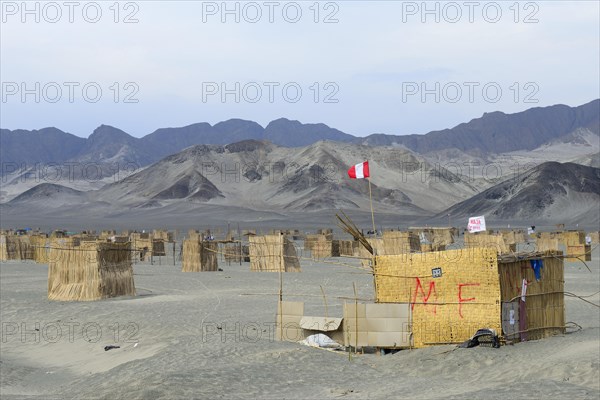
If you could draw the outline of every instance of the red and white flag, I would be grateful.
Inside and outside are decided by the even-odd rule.
[[[369,167],[368,160],[364,162],[360,163],[353,166],[348,170],[348,174],[351,179],[358,179],[367,178],[370,176],[369,173]]]

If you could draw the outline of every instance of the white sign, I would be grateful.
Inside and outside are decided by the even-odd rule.
[[[533,235],[535,233],[534,229],[530,227],[529,229],[528,227],[528,235]]]
[[[468,223],[468,231],[471,233],[476,232],[485,231],[486,229],[485,217],[483,216],[479,216],[475,217],[470,217]]]

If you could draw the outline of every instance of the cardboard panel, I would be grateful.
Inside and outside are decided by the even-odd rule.
[[[519,301],[518,300],[511,302],[502,302],[502,332],[506,339],[511,340],[517,340],[519,336]]]
[[[406,347],[411,347],[410,318],[410,309],[409,304],[358,304],[358,310],[354,303],[344,303],[344,308],[345,346],[366,347],[364,346],[374,347],[399,348]],[[358,311],[358,320],[357,315],[356,311]]]
[[[304,313],[304,302],[284,302],[278,302],[278,306],[276,318],[276,340],[293,341],[298,341],[304,338],[302,329],[300,326],[300,321]]]
[[[308,316],[303,316],[300,321],[300,327],[307,330],[314,330],[323,332],[334,331],[339,328],[343,318],[312,317]]]

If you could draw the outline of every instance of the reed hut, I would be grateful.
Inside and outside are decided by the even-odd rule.
[[[100,232],[99,239],[107,239],[113,236],[116,236],[117,234],[118,233],[114,230],[104,230]]]
[[[559,239],[555,237],[551,238],[552,237],[541,237],[536,240],[536,249],[538,252],[551,251],[558,251],[559,249]]]
[[[249,236],[250,271],[271,272],[300,272],[301,268],[294,245],[285,235],[266,235],[262,236]]]
[[[153,230],[152,234],[152,238],[156,240],[156,239],[160,239],[164,242],[170,243],[174,242],[174,232],[165,230]]]
[[[314,235],[316,240],[312,241],[311,248],[311,256],[316,259],[332,257],[332,252],[333,248],[332,240],[328,240],[326,235],[318,234],[319,235]]]
[[[306,236],[305,234],[303,249],[307,251],[312,251],[315,243],[322,238],[324,238],[324,236],[320,234],[307,234]]]
[[[417,235],[422,243],[427,243],[431,244],[433,249],[442,248],[454,243],[459,233],[457,228],[449,227],[410,227],[408,231]],[[427,251],[422,249],[421,249],[421,251]]]
[[[567,261],[574,262],[580,260],[587,261],[591,261],[591,245],[586,244],[585,237],[586,235],[584,231],[567,231],[563,233],[563,236],[567,250],[567,254],[568,256]]]
[[[0,235],[0,261],[19,260],[34,260],[34,247],[31,243],[30,236],[24,235],[15,235],[8,234],[4,235]]]
[[[9,260],[8,256],[7,237],[9,235],[4,234],[0,234],[0,262],[4,262]]]
[[[424,243],[422,241],[420,245],[421,247],[420,251],[423,252],[442,251],[446,250],[446,246],[442,244],[428,243]]]
[[[32,235],[30,238],[30,242],[33,248],[33,258],[36,263],[47,264],[49,261],[50,248],[50,244],[51,240],[45,235]]]
[[[250,262],[249,253],[249,246],[245,245],[240,242],[231,242],[229,243],[224,243],[222,249],[225,261],[229,263],[233,262],[235,263],[246,262]]]
[[[322,235],[326,236],[326,239],[329,240],[333,240],[333,229],[329,228],[321,228],[323,229],[318,229],[317,232],[318,235]]]
[[[90,301],[119,296],[132,296],[136,295],[133,274],[130,243],[90,242],[80,242],[77,247],[72,240],[56,239],[52,243],[48,273],[48,299],[60,301]]]
[[[218,271],[218,242],[212,241],[203,241],[196,238],[194,239],[188,239],[183,241],[183,251],[182,272],[207,272]]]
[[[520,243],[524,243],[527,241],[523,230],[503,230],[499,232],[502,236],[506,245],[515,245]]]
[[[359,245],[359,241],[349,240],[340,240],[338,241],[339,245],[339,256],[342,257],[351,257],[358,256]]]
[[[151,234],[146,232],[142,233],[135,232],[130,235],[131,246],[135,256],[142,262],[146,261],[150,261],[153,254],[153,242]],[[163,249],[164,252],[164,246]]]
[[[466,232],[464,236],[464,243],[466,248],[473,248],[486,247],[496,249],[497,253],[500,254],[512,253],[516,252],[516,244],[506,244],[504,237],[500,234],[491,234],[487,232],[470,233]]]
[[[390,231],[385,231],[382,236],[383,246],[383,254],[387,255],[402,254],[420,251],[421,247],[418,235],[412,232]]]
[[[158,238],[153,238],[152,241],[152,256],[164,256],[166,255],[165,246],[165,242],[162,238],[156,239]]]
[[[413,346],[418,348],[438,344],[462,343],[472,337],[478,329],[488,328],[513,341],[537,339],[564,332],[565,326],[564,301],[564,268],[561,253],[525,253],[514,256],[499,256],[493,247],[461,249],[427,253],[417,253],[389,256],[377,256],[375,266],[375,298],[377,303],[397,303],[410,305],[409,325],[412,332]]]
[[[367,240],[375,252],[375,255],[392,255],[407,254],[413,252],[419,252],[421,249],[421,245],[418,236],[413,232],[387,231],[383,233],[382,238],[367,238]],[[359,245],[359,255],[362,259],[362,265],[367,266],[371,264],[372,255],[363,245]]]

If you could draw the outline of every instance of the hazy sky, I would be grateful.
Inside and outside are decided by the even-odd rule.
[[[265,126],[269,121],[281,117],[308,122],[322,122],[358,137],[374,133],[410,134],[451,127],[491,111],[516,112],[533,107],[560,104],[576,106],[600,97],[600,10],[598,1],[489,2],[485,1],[432,2],[370,1],[305,2],[267,1],[250,2],[150,1],[118,2],[42,2],[2,1],[0,76],[2,84],[1,128],[39,129],[50,125],[86,138],[99,124],[110,124],[139,137],[161,128],[238,118],[254,120]]]

